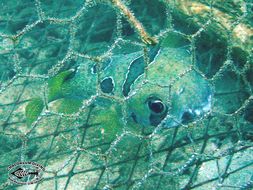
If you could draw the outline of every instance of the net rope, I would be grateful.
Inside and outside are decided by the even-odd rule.
[[[252,113],[253,101],[252,30],[251,13],[253,5],[250,1],[242,0],[235,6],[232,2],[223,4],[218,1],[193,0],[181,1],[159,0],[146,1],[117,0],[56,1],[36,1],[6,1],[1,7],[0,38],[1,75],[0,88],[0,189],[158,189],[251,189],[253,185],[253,125],[245,115]],[[157,127],[138,126],[138,132],[128,129],[133,124],[129,115],[128,102],[148,84],[159,86],[158,82],[149,80],[149,61],[148,51],[151,46],[162,42],[170,33],[186,40],[191,56],[191,67],[175,77],[170,88],[177,81],[182,80],[187,73],[196,72],[209,84],[214,94],[211,105],[211,109],[200,118],[189,123],[164,129],[163,121],[174,116],[169,114]],[[81,72],[94,65],[98,66],[98,72],[83,76],[88,76],[87,80],[95,80],[95,89],[89,97],[81,99],[82,104],[76,113],[61,113],[51,107],[48,98],[48,81],[65,70],[76,69]],[[140,51],[145,63],[144,76],[127,97],[102,92],[100,85],[105,70],[100,70],[104,61],[116,56]],[[45,170],[42,181],[32,185],[17,185],[8,181],[7,166],[19,161],[34,161],[44,166]],[[93,121],[97,114],[104,113],[102,108],[95,104],[101,99],[119,107],[118,119],[120,120],[122,130],[111,140],[104,139],[100,124]],[[36,120],[30,125],[26,125],[25,108],[33,97],[42,97],[45,107]],[[227,86],[220,86],[223,81]],[[134,49],[129,52],[126,47]],[[151,9],[154,4],[158,7]],[[161,89],[168,87],[164,84]],[[125,77],[128,70],[124,70]]]

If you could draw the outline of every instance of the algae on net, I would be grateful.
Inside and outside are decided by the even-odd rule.
[[[253,164],[252,143],[252,89],[253,85],[252,48],[252,2],[244,0],[226,2],[189,0],[183,1],[153,0],[69,1],[21,1],[7,1],[0,7],[0,78],[0,189],[7,189],[179,189],[252,189]],[[46,170],[43,176],[43,181],[27,186],[14,184],[8,180],[7,166],[19,161],[34,161],[43,165]],[[155,46],[144,44],[150,42],[158,42]],[[158,99],[154,99],[154,94],[159,94]],[[175,124],[169,119],[174,118]]]

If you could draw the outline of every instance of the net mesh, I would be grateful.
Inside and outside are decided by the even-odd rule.
[[[38,1],[1,1],[0,21],[0,80],[0,141],[1,145],[0,154],[0,185],[1,189],[251,189],[253,185],[253,134],[252,121],[253,107],[252,26],[252,2],[245,0],[232,1],[180,0],[140,0],[136,1],[126,0],[97,1],[93,0],[79,1]],[[183,81],[187,73],[197,72],[210,87],[213,93],[210,110],[201,117],[186,124],[180,123],[178,127],[150,126],[143,126],[129,116],[129,102],[147,85],[159,86],[162,91],[169,87],[160,84],[159,78],[150,80],[151,75],[149,51],[153,44],[160,44],[178,50],[186,48],[190,54],[190,70],[180,72],[172,80]],[[18,161],[34,161],[46,167],[42,180],[36,184],[20,186],[9,182],[6,167]],[[49,81],[60,73],[73,69],[80,78],[76,83],[78,92],[70,102],[60,98],[50,102],[49,89]],[[137,56],[142,56],[145,64],[143,74],[131,88],[128,95],[124,96],[118,86],[122,86],[130,69],[130,64]],[[39,98],[44,106],[42,112],[29,124],[29,119],[25,114],[27,106],[34,98]],[[102,82],[109,72],[115,86],[114,93],[104,93],[101,87]],[[120,61],[106,69],[111,59]],[[165,119],[173,116],[168,112]],[[67,92],[71,84],[65,88]],[[81,106],[74,107],[81,102]]]

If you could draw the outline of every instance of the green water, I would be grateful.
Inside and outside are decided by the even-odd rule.
[[[184,190],[239,189],[244,190],[253,188],[253,108],[252,3],[246,0],[220,2],[200,0],[185,1],[151,0],[108,0],[102,1],[88,0],[84,1],[10,0],[0,2],[0,189],[19,190],[27,189],[92,190],[126,190],[135,189]],[[8,171],[8,167],[18,162],[35,162],[44,167],[45,171],[37,170],[31,165],[19,165]],[[150,44],[144,39],[149,36],[155,44]],[[36,175],[38,180],[33,184],[18,184],[19,182],[28,183],[36,179]]]

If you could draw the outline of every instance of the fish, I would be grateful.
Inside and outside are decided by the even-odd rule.
[[[113,56],[104,63],[100,63],[102,66],[100,71],[95,67],[97,63],[87,62],[84,64],[80,65],[74,76],[63,82],[61,95],[62,93],[66,99],[87,99],[91,96],[97,93],[97,86],[101,88],[102,93],[119,97],[126,100],[128,118],[138,124],[145,126],[156,126],[162,123],[166,127],[173,127],[193,121],[207,113],[211,109],[212,97],[212,91],[208,81],[198,70],[193,67],[191,55],[187,47],[172,48],[170,47],[164,47],[159,44],[150,47],[147,55],[149,59],[149,63],[145,65],[145,60],[143,56],[143,51],[135,52],[123,55],[118,54]],[[100,72],[100,84],[97,85],[97,72]],[[146,76],[144,72],[146,66],[148,74]],[[101,108],[103,105],[100,100]]]
[[[148,65],[148,73],[146,79],[144,75],[140,76],[133,84],[132,89],[138,89],[130,92],[127,105],[131,117],[135,122],[140,124],[143,126],[155,126],[162,125],[166,128],[174,127],[189,123],[201,117],[211,110],[212,98],[213,94],[208,80],[193,66],[189,50],[185,47],[176,48],[162,47],[160,53],[151,64]]]

